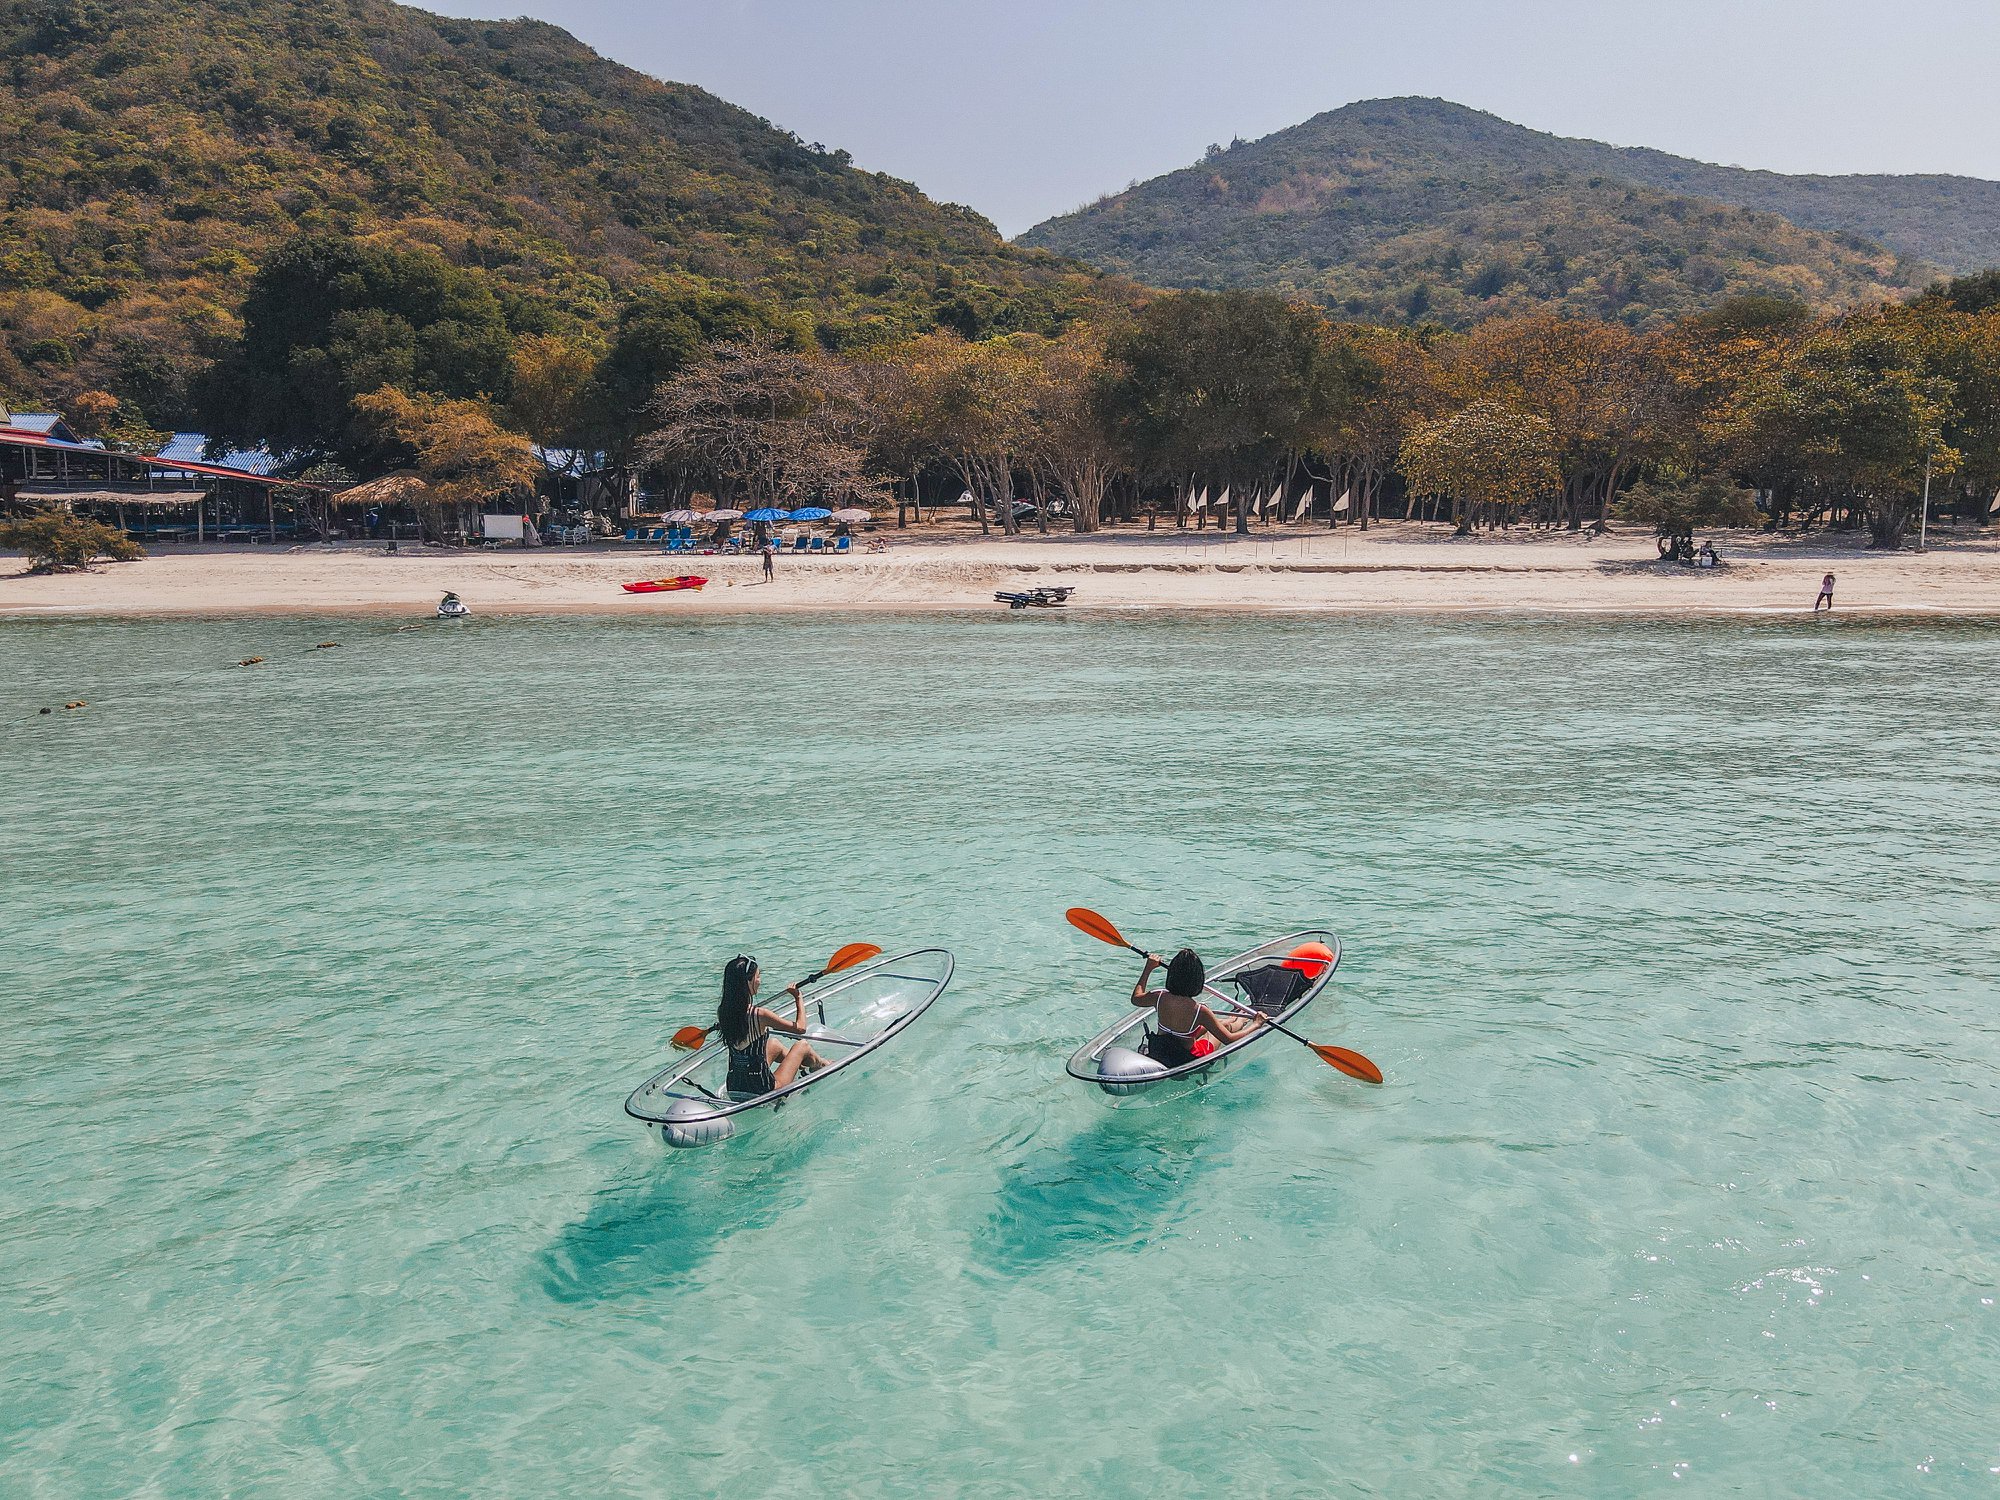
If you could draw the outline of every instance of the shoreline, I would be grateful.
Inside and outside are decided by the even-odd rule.
[[[75,574],[0,573],[0,619],[305,617],[428,618],[447,587],[463,596],[476,617],[553,615],[647,618],[864,613],[1009,613],[993,593],[1059,582],[1076,589],[1063,614],[1288,614],[1779,619],[1809,615],[1823,572],[1837,574],[1835,616],[1934,620],[2000,618],[2000,536],[1942,537],[1929,552],[1870,553],[1849,536],[1777,537],[1755,532],[1717,534],[1724,566],[1708,571],[1658,561],[1651,533],[1634,528],[1598,538],[1566,532],[1454,538],[1422,525],[1390,522],[1365,533],[1273,528],[1245,538],[1209,533],[1121,531],[1083,536],[982,537],[969,527],[942,526],[883,533],[890,550],[837,557],[781,556],[775,582],[762,581],[760,558],[673,554],[617,542],[582,548],[383,551],[377,544],[181,547]],[[701,591],[625,595],[620,582],[678,572],[702,573],[711,580]]]

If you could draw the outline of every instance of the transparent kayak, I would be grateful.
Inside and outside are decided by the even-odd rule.
[[[756,1095],[737,1095],[726,1089],[728,1050],[719,1039],[669,1066],[631,1094],[624,1108],[674,1148],[692,1148],[725,1142],[761,1118],[767,1118],[809,1090],[817,1090],[868,1059],[921,1016],[945,989],[953,973],[953,955],[944,949],[928,949],[877,960],[806,990],[807,1036],[828,1066],[800,1077],[784,1089]],[[789,1003],[762,1004],[784,1015]]]
[[[1118,1021],[1076,1051],[1065,1066],[1070,1077],[1098,1086],[1112,1104],[1155,1103],[1177,1098],[1217,1080],[1253,1050],[1275,1040],[1286,1045],[1278,1031],[1266,1026],[1177,1068],[1168,1068],[1144,1054],[1143,1046],[1155,1012],[1128,1004]],[[1208,985],[1284,1024],[1301,1014],[1331,983],[1341,955],[1339,937],[1326,930],[1307,930],[1276,939],[1229,958],[1208,970]],[[1294,950],[1308,943],[1322,944],[1333,953],[1333,960],[1287,961]],[[1215,995],[1203,997],[1219,1015],[1232,1013]]]

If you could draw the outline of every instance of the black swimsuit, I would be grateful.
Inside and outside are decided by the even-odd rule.
[[[1178,1032],[1170,1028],[1158,1014],[1156,1002],[1154,1018],[1158,1025],[1147,1029],[1147,1036],[1141,1052],[1171,1070],[1184,1066],[1196,1060],[1194,1044],[1201,1031],[1201,1023],[1198,1009],[1195,1021],[1186,1033]]]
[[[1181,1067],[1196,1060],[1190,1042],[1179,1034],[1163,1029],[1149,1029],[1143,1049],[1144,1054],[1171,1070]]]
[[[772,1091],[775,1081],[768,1057],[766,1035],[760,1032],[754,1035],[743,1048],[728,1044],[727,1090],[733,1094],[761,1095]]]

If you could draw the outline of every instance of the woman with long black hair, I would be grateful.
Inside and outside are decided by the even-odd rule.
[[[725,966],[716,1027],[729,1052],[726,1087],[732,1094],[760,1095],[788,1087],[801,1072],[814,1073],[826,1063],[803,1036],[805,1029],[805,1005],[799,984],[788,985],[785,991],[796,1003],[790,1020],[754,1002],[761,986],[761,971],[755,959],[740,954]],[[799,1038],[787,1046],[777,1035]]]

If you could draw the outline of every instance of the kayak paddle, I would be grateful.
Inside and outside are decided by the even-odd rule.
[[[850,968],[879,956],[883,950],[879,945],[857,942],[842,946],[830,957],[822,968],[797,983],[801,989],[831,974]],[[678,1050],[693,1050],[702,1046],[710,1032],[716,1029],[714,1025],[698,1027],[691,1025],[679,1029],[672,1038],[672,1045]]]
[[[1383,1081],[1381,1070],[1367,1057],[1353,1050],[1327,1044],[1316,1044],[1285,1026],[1206,984],[1203,988],[1239,1012],[1260,1017],[1273,1028],[1310,1049],[1330,1066],[1364,1082],[1380,1085]],[[1147,951],[1129,943],[1115,926],[1100,914],[1085,908],[1078,907],[1066,910],[1066,919],[1079,930],[1109,945],[1124,948],[1142,957],[1150,957]]]

